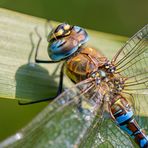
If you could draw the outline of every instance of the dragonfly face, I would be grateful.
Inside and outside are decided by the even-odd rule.
[[[87,32],[82,28],[77,26],[71,26],[68,24],[64,23],[59,25],[56,27],[57,28],[52,30],[48,37],[49,46],[48,47],[48,52],[49,56],[52,60],[57,61],[64,59],[67,57],[71,56],[74,52],[76,52],[81,45],[87,42],[88,38]]]

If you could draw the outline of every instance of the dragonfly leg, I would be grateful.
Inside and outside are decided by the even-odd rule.
[[[41,99],[35,101],[25,102],[18,101],[18,104],[21,105],[26,105],[33,104],[46,101],[52,100],[56,98],[56,97],[62,93],[63,87],[63,83],[64,71],[64,67],[65,63],[64,62],[61,68],[60,75],[60,76],[58,89],[56,95],[52,97]]]
[[[42,39],[40,35],[37,30],[37,28],[35,28],[35,31],[39,39],[38,42],[36,49],[35,56],[35,62],[38,63],[58,63],[59,61],[43,60],[37,58],[39,49],[39,45],[40,45]]]

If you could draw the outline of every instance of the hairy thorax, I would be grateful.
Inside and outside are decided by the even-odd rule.
[[[103,56],[98,52],[94,49],[89,47],[82,47],[78,50],[80,50],[79,54],[73,56],[67,61],[66,66],[66,73],[71,80],[76,83],[81,81],[87,78],[89,74],[95,71],[97,71],[98,68],[103,66],[106,63],[107,59],[107,58]]]

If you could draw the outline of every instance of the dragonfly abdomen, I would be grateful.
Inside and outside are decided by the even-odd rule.
[[[134,117],[134,114],[131,107],[128,103],[126,99],[121,96],[118,96],[118,99],[117,99],[112,103],[111,108],[111,114],[113,118],[116,122],[119,127],[133,139],[134,139],[136,143],[141,147],[139,148],[147,148],[148,146],[148,136],[146,136],[144,132],[139,126]]]

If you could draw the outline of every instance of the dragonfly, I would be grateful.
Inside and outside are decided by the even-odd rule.
[[[90,47],[87,45],[88,37],[86,30],[78,26],[73,26],[66,23],[60,24],[50,32],[47,39],[49,43],[47,51],[51,60],[42,60],[38,59],[38,51],[41,38],[38,33],[39,39],[35,56],[35,61],[38,63],[54,63],[61,62],[62,64],[60,74],[59,85],[56,96],[38,100],[31,102],[19,102],[19,104],[23,105],[36,103],[44,101],[53,100],[31,123],[14,135],[0,143],[0,147],[52,147],[57,148],[61,147],[66,148],[91,147],[95,148],[99,147],[118,148],[131,148],[135,147],[146,148],[148,147],[148,137],[145,132],[148,131],[148,120],[146,116],[148,116],[148,66],[148,25],[145,26],[129,39],[121,49],[114,56],[111,61],[95,49]],[[72,87],[62,92],[63,88],[63,77],[65,73],[75,85]]]

